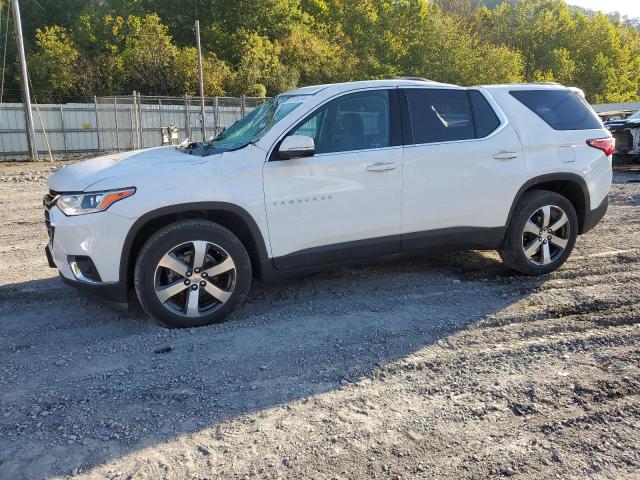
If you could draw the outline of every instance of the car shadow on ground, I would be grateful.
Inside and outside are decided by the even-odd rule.
[[[437,257],[394,260],[361,267],[345,268],[269,285],[256,282],[245,305],[226,323],[198,329],[168,330],[158,327],[141,315],[115,312],[84,298],[56,278],[9,285],[0,288],[0,478],[47,478],[71,473],[76,467],[85,471],[138,450],[217,425],[227,420],[333,390],[367,376],[379,366],[394,362],[502,310],[538,289],[546,278],[519,277],[504,269],[495,254],[471,252],[447,254]]]

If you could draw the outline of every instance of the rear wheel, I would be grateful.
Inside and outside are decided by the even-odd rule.
[[[525,193],[522,197],[517,206],[506,234],[504,243],[499,253],[503,261],[509,268],[528,275],[538,275],[548,273],[560,267],[566,260],[572,251],[577,237],[578,225],[577,215],[573,206],[567,198],[557,193],[543,190],[534,190]]]
[[[161,229],[148,239],[136,260],[135,275],[135,289],[140,302],[145,311],[160,323],[168,327],[192,327],[206,325],[222,321],[246,298],[251,282],[251,264],[246,250],[238,238],[226,228],[209,221],[191,220],[177,222]]]

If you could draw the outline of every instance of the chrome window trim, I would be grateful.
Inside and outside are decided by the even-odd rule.
[[[397,145],[393,146],[361,149],[357,150],[353,150],[338,152],[329,152],[317,154],[312,157],[306,157],[308,158],[319,157],[323,157],[333,155],[344,155],[361,152],[376,151],[384,151],[386,150],[401,149],[405,147],[402,145]]]
[[[354,152],[362,152],[398,148],[405,148],[420,147],[432,145],[442,145],[487,140],[497,135],[509,125],[509,121],[505,113],[489,92],[480,87],[474,87],[466,88],[451,86],[429,85],[430,86],[416,85],[404,85],[400,86],[380,86],[354,89],[347,92],[340,92],[326,99],[321,103],[315,106],[311,111],[298,117],[292,124],[271,146],[267,153],[265,163],[284,160],[270,160],[276,145],[286,136],[288,135],[298,122],[307,117],[312,115],[318,110],[331,101],[345,95],[366,91],[402,89],[442,90],[467,91],[478,91],[487,101],[497,116],[500,122],[499,126],[489,134],[483,137],[459,140],[413,144],[405,144],[404,142],[400,145],[385,147],[347,151],[343,152],[332,152],[317,154],[310,158],[329,155],[346,154]]]

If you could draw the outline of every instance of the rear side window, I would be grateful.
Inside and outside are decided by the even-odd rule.
[[[556,130],[585,130],[602,128],[601,124],[592,112],[584,100],[578,93],[568,90],[516,90],[509,93],[536,114],[552,128]]]
[[[407,89],[406,93],[409,107],[414,144],[462,140],[475,138],[473,119],[467,91],[463,90],[431,89]]]
[[[499,127],[500,121],[495,112],[486,99],[483,94],[475,90],[470,90],[469,95],[471,102],[476,125],[477,135],[478,138],[482,138],[487,136]]]

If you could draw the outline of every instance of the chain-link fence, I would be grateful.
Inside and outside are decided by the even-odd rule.
[[[188,139],[200,142],[203,138],[203,122],[200,106],[200,97],[175,97],[143,96],[135,93],[127,96],[96,97],[94,103],[74,104],[32,104],[36,135],[36,145],[40,158],[55,157],[65,157],[102,151],[122,151],[163,145],[163,132],[169,130],[176,133],[175,143]],[[205,97],[204,138],[212,137],[264,102],[265,98],[245,97]],[[23,105],[2,103],[0,107],[0,159],[16,160],[28,157],[27,139]]]
[[[177,131],[178,142],[187,138],[193,141],[202,141],[202,121],[200,109],[200,97],[181,97],[143,96],[136,93],[125,96],[97,97],[93,103],[33,104],[33,113],[36,137],[36,146],[41,158],[46,158],[51,151],[51,157],[65,157],[102,151],[121,151],[162,145],[163,141],[162,131],[173,125]],[[0,160],[20,160],[28,157],[27,139],[23,105],[19,103],[0,103]],[[265,98],[249,97],[205,97],[205,114],[204,118],[205,138],[213,136],[264,102]],[[602,118],[607,118],[622,111],[631,112],[640,109],[640,103],[592,105]]]
[[[189,97],[145,96],[135,93],[129,96],[96,97],[95,104],[98,139],[98,149],[102,151],[119,151],[157,146],[163,144],[163,131],[172,125],[177,132],[178,142],[188,139],[192,141],[201,141],[205,139],[215,136],[227,127],[264,102],[265,98],[249,97],[205,97],[204,120],[201,112],[200,97]]]

